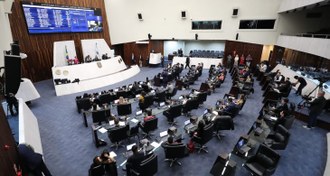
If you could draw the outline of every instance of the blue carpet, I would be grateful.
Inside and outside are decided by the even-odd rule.
[[[32,102],[30,108],[38,119],[42,142],[45,160],[50,170],[54,176],[61,176],[65,175],[80,176],[88,175],[88,169],[94,156],[98,155],[103,149],[109,149],[109,145],[98,149],[93,144],[92,139],[91,128],[85,128],[83,124],[82,115],[77,113],[74,98],[82,93],[56,97],[52,80],[47,80],[34,84],[42,97]],[[218,154],[231,152],[235,144],[241,135],[246,134],[253,123],[256,119],[259,111],[262,106],[262,91],[257,81],[254,88],[256,92],[249,97],[243,109],[238,116],[234,119],[235,125],[235,131],[224,131],[225,136],[220,142],[216,137],[207,144],[209,152],[200,154],[194,153],[187,157],[181,159],[182,166],[178,166],[168,167],[168,163],[164,162],[164,153],[162,148],[156,150],[158,157],[158,175],[202,176],[207,176]],[[290,131],[292,135],[286,150],[280,152],[282,157],[278,167],[274,175],[283,176],[322,176],[326,160],[327,147],[326,142],[326,131],[318,128],[309,131],[302,128],[302,122],[296,121]],[[192,115],[201,115],[206,107],[213,107],[217,99],[222,98],[225,93],[228,93],[231,86],[231,80],[228,74],[225,83],[212,94],[207,99],[202,108],[192,111]],[[139,74],[129,79],[113,85],[87,92],[91,93],[113,88],[131,83],[135,81],[145,80],[146,76],[152,77],[162,70],[159,68],[143,68]],[[163,114],[157,116],[159,119],[159,126],[155,134],[165,130],[169,127]],[[204,70],[203,74],[195,84],[191,88],[198,89],[202,81],[206,80],[208,71]],[[126,159],[122,154],[125,150],[122,148],[115,151],[118,155],[117,160],[118,165]],[[238,169],[235,175],[250,175],[245,169]],[[189,118],[182,116],[177,119],[179,126],[183,125],[184,121]],[[119,166],[118,171],[120,175],[126,175]],[[176,97],[188,91],[178,91]],[[91,118],[88,118],[89,124],[91,124]],[[185,135],[185,141],[190,139]],[[133,109],[137,106],[135,103]],[[105,140],[110,143],[108,139]]]

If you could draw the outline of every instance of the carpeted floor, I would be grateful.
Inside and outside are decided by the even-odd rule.
[[[42,97],[32,102],[30,108],[38,119],[42,142],[45,160],[50,170],[54,176],[65,176],[63,175],[81,176],[88,175],[88,170],[94,156],[98,155],[103,149],[114,150],[109,148],[110,144],[105,147],[96,148],[92,141],[91,127],[86,128],[83,124],[82,115],[77,113],[75,102],[74,100],[77,95],[81,95],[84,93],[79,93],[56,98],[52,80],[47,80],[34,84]],[[158,175],[165,176],[171,175],[190,176],[207,176],[218,154],[223,153],[230,153],[240,136],[246,134],[257,117],[262,104],[262,91],[257,81],[254,88],[256,92],[249,97],[243,109],[238,116],[234,119],[235,125],[235,130],[223,132],[226,135],[221,141],[216,138],[207,143],[209,153],[195,153],[191,154],[187,157],[181,159],[182,166],[175,166],[169,168],[168,163],[164,162],[164,150],[160,148],[155,151],[158,156]],[[303,123],[296,120],[291,130],[291,137],[286,150],[280,151],[281,157],[278,167],[274,175],[281,176],[319,176],[323,175],[327,154],[326,131],[318,128],[309,131],[301,127]],[[222,98],[225,93],[228,93],[231,86],[231,80],[228,74],[225,83],[212,94],[207,99],[202,108],[192,111],[192,115],[201,115],[206,107],[213,107],[217,99]],[[88,92],[98,92],[131,83],[135,81],[145,80],[146,76],[151,77],[161,71],[161,68],[143,68],[139,74],[127,80],[121,82],[117,84],[94,90]],[[169,126],[164,116],[161,114],[157,116],[159,118],[158,129],[155,134],[168,129]],[[118,154],[117,161],[118,166],[127,159],[121,154],[126,151],[121,148],[114,151]],[[202,81],[206,80],[208,71],[204,70],[203,74],[195,84],[190,87],[198,89]],[[244,169],[238,168],[235,175],[251,175]],[[187,117],[183,116],[177,118],[178,126],[182,126]],[[119,175],[125,175],[120,166],[118,169]],[[178,91],[176,97],[188,91]],[[190,139],[185,134],[185,142]],[[137,107],[136,102],[133,106],[133,111]],[[91,124],[91,118],[88,118],[89,124]],[[109,144],[110,142],[106,137],[105,139]]]

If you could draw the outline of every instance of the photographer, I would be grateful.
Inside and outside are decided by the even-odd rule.
[[[303,127],[307,129],[310,129],[314,127],[316,123],[317,118],[321,113],[326,103],[326,100],[324,96],[325,94],[325,92],[321,90],[321,91],[318,92],[317,97],[317,98],[310,102],[309,101],[310,107],[310,108],[308,124],[304,126]]]

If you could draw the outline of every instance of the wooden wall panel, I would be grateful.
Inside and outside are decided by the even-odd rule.
[[[53,65],[53,42],[57,41],[70,40],[74,40],[76,47],[77,57],[81,60],[83,60],[82,56],[82,52],[80,40],[83,39],[89,39],[104,38],[110,47],[110,38],[106,15],[106,12],[103,0],[86,0],[82,1],[72,0],[29,0],[32,2],[39,2],[53,4],[59,4],[76,6],[83,7],[88,7],[101,8],[103,20],[103,32],[93,33],[72,33],[50,34],[39,34],[29,35],[27,29],[21,5],[20,0],[15,0],[12,8],[12,12],[9,16],[10,23],[14,40],[18,40],[21,47],[21,52],[27,53],[28,58],[22,61],[22,76],[30,79],[34,82],[52,78],[51,72],[51,68]]]
[[[285,48],[275,45],[273,51],[272,57],[270,59],[270,65],[271,65],[275,67],[277,65],[276,63],[281,61],[281,58],[282,60],[284,54]]]
[[[18,162],[18,154],[16,148],[16,143],[13,138],[12,133],[5,115],[2,106],[0,109],[0,159],[0,176],[6,176],[15,175],[14,169],[13,168],[13,164]],[[10,146],[8,150],[5,149],[4,145],[6,145]],[[14,118],[19,118],[17,117],[11,117]]]
[[[261,55],[262,55],[263,45],[258,44],[248,43],[233,41],[226,41],[225,46],[225,56],[223,57],[228,58],[226,57],[230,54],[233,54],[233,51],[237,51],[236,52],[240,57],[243,53],[245,57],[249,54],[250,54],[253,59],[252,64],[250,65],[254,66],[259,63],[260,63]],[[224,64],[226,64],[226,60],[225,58],[224,60]]]
[[[131,65],[132,63],[131,58],[132,60],[132,53],[134,54],[135,62],[138,63],[141,54],[141,57],[143,62],[143,66],[147,65],[146,64],[146,60],[152,50],[157,53],[159,52],[163,54],[163,50],[164,44],[163,46],[163,41],[156,41],[152,40],[148,42],[150,43],[148,44],[136,44],[135,42],[122,44],[123,45],[118,45],[114,46],[116,54],[117,53],[122,53],[122,56],[124,60],[127,65]]]
[[[286,48],[284,52],[284,56],[283,57],[285,58],[287,66],[288,65],[309,66],[310,66],[318,68],[327,68],[329,71],[330,69],[330,60],[329,60],[325,58],[307,53],[302,52],[294,50],[288,49]]]

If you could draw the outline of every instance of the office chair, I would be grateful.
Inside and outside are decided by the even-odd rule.
[[[289,132],[286,128],[281,125],[278,125],[274,134],[269,134],[266,139],[265,144],[266,145],[271,148],[275,150],[284,150],[286,147],[288,143],[290,137],[290,133]]]
[[[223,115],[227,115],[231,117],[231,118],[235,118],[238,114],[240,110],[238,107],[234,107],[236,108],[233,108],[229,111],[224,111],[220,114]]]
[[[135,126],[130,128],[128,135],[128,137],[129,141],[132,137],[138,137],[138,141],[139,139],[139,125],[137,125]]]
[[[111,96],[110,93],[105,93],[107,94],[102,94],[98,97],[100,102],[100,104],[109,104],[113,101]]]
[[[204,130],[202,136],[193,136],[192,140],[198,144],[198,145],[200,145],[195,148],[198,149],[198,153],[200,153],[202,150],[207,153],[209,152],[205,149],[208,147],[204,145],[208,142],[208,141],[212,139],[213,135],[214,126],[213,123],[210,123],[204,127]]]
[[[180,166],[182,165],[178,160],[178,158],[183,158],[185,156],[186,146],[186,145],[182,143],[178,144],[169,144],[163,143],[162,146],[164,150],[165,154],[165,161],[170,162],[170,166],[171,168],[174,163],[180,165]]]
[[[207,99],[207,92],[202,92],[197,95],[197,99],[199,104],[203,104]]]
[[[89,169],[89,176],[104,176],[105,172],[104,166],[103,165],[100,165],[92,167]]]
[[[225,136],[221,134],[220,135],[219,131],[226,130],[234,130],[234,124],[233,119],[229,116],[219,116],[217,117],[216,117],[213,123],[214,123],[214,130],[216,131],[215,134],[220,141],[221,139],[221,137]]]
[[[132,168],[131,170],[131,174],[134,176],[151,176],[155,175],[158,171],[158,159],[157,155],[153,153],[152,155],[151,155],[140,163],[136,168]]]
[[[275,171],[278,164],[279,158],[280,160],[280,155],[275,151],[268,147],[262,144],[261,144],[258,149],[257,153],[253,156],[247,159],[247,160],[243,165],[251,174],[259,176],[270,175],[272,175]]]
[[[76,102],[79,114],[81,111],[81,110],[88,111],[90,110],[92,106],[92,102],[91,102],[89,97],[85,98],[81,98],[76,100]]]
[[[287,129],[291,129],[292,126],[295,120],[295,116],[293,115],[289,115],[291,116],[286,117],[285,124],[284,122],[284,127]]]
[[[167,92],[163,91],[155,94],[157,95],[154,97],[154,101],[158,103],[165,102],[166,98],[166,93]]]
[[[117,112],[119,116],[123,116],[130,115],[132,112],[131,104],[129,103],[127,104],[123,104],[117,105]]]
[[[158,118],[156,117],[154,118],[153,118],[149,120],[146,121],[141,125],[140,126],[142,130],[145,134],[144,134],[143,138],[151,138],[152,134],[150,132],[157,129],[158,127]]]
[[[179,104],[177,105],[171,106],[169,109],[163,112],[163,115],[166,116],[170,125],[176,125],[176,121],[175,123],[174,118],[181,116],[182,106],[183,105]]]
[[[113,144],[113,145],[109,147],[116,147],[116,151],[117,150],[119,146],[124,147],[123,145],[120,145],[120,142],[123,140],[127,139],[128,137],[129,126],[127,125],[125,126],[115,127],[108,132],[108,136],[110,140]]]

